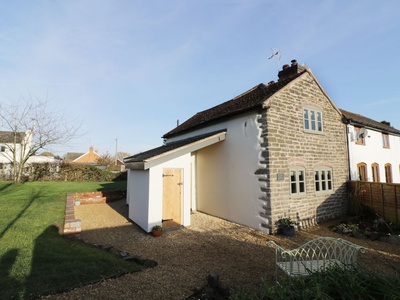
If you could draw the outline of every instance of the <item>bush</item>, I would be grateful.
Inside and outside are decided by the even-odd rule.
[[[102,170],[95,166],[76,164],[64,163],[33,163],[28,165],[24,168],[24,172],[22,176],[22,182],[33,181],[63,181],[86,182],[91,181],[91,182],[114,181],[126,181],[127,177],[126,172],[111,172],[106,170]],[[12,180],[12,170],[10,164],[3,164],[0,169],[0,180]]]
[[[59,176],[59,180],[66,181],[76,181],[83,182],[90,181],[94,182],[113,181],[124,180],[120,173],[115,173],[104,170],[101,170],[95,166],[74,164],[63,163],[60,165]]]
[[[348,269],[344,270],[339,267],[335,267],[323,272],[318,272],[306,277],[286,278],[280,281],[278,285],[273,285],[267,282],[267,280],[263,280],[261,289],[252,294],[247,293],[243,290],[239,290],[230,298],[235,300],[254,299],[262,300],[271,299],[282,300],[290,299],[294,300],[299,299],[400,299],[400,278],[396,277],[388,278],[366,270]]]

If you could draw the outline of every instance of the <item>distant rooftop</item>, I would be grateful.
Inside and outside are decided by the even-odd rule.
[[[15,136],[16,138],[16,143],[21,143],[24,137],[25,133],[23,132],[15,132],[17,133],[10,131],[0,131],[0,143],[13,143],[14,141]]]

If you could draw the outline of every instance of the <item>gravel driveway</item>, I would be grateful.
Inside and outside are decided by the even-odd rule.
[[[292,238],[268,235],[256,230],[197,212],[192,215],[192,225],[188,227],[168,230],[160,237],[156,238],[145,232],[127,219],[128,209],[123,199],[109,204],[82,205],[76,208],[76,217],[82,219],[82,239],[87,242],[112,245],[116,248],[157,262],[158,266],[139,272],[125,275],[118,278],[106,280],[61,294],[44,297],[46,299],[160,299],[185,299],[193,294],[194,290],[204,287],[207,275],[212,272],[218,273],[223,284],[231,287],[258,288],[262,276],[271,279],[275,272],[275,251],[267,246],[267,241],[273,240],[282,246],[291,249],[303,244],[313,238],[320,236],[329,236],[345,238],[354,243],[364,246],[367,250],[366,254],[359,253],[359,265],[390,275],[400,271],[400,247],[376,241],[359,240],[332,232],[327,228],[328,224],[324,224],[300,231]]]

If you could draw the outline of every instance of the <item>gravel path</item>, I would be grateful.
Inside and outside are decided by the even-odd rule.
[[[160,238],[155,238],[127,220],[128,209],[123,200],[108,204],[82,205],[76,208],[76,217],[82,219],[82,239],[87,242],[112,245],[116,248],[157,262],[158,266],[139,272],[122,276],[79,288],[66,293],[44,297],[46,299],[158,299],[185,299],[206,284],[206,276],[212,272],[218,273],[223,284],[231,287],[258,288],[262,276],[270,280],[276,270],[274,265],[275,253],[273,249],[267,247],[267,241],[273,240],[285,248],[292,249],[318,236],[329,236],[345,238],[368,249],[366,254],[359,253],[359,265],[390,275],[400,271],[400,247],[376,241],[360,240],[331,232],[324,224],[300,231],[292,238],[268,235],[256,230],[197,212],[192,215],[192,225],[186,228],[173,229],[167,230]]]

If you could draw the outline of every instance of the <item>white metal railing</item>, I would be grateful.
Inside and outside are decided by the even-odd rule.
[[[330,267],[337,266],[344,267],[357,267],[357,259],[358,251],[365,252],[365,248],[355,244],[339,238],[325,237],[320,237],[314,239],[295,249],[291,250],[285,250],[273,241],[268,242],[269,246],[276,249],[276,275],[277,277],[278,267],[291,277],[296,276],[303,276],[308,275],[314,272],[323,271]]]

